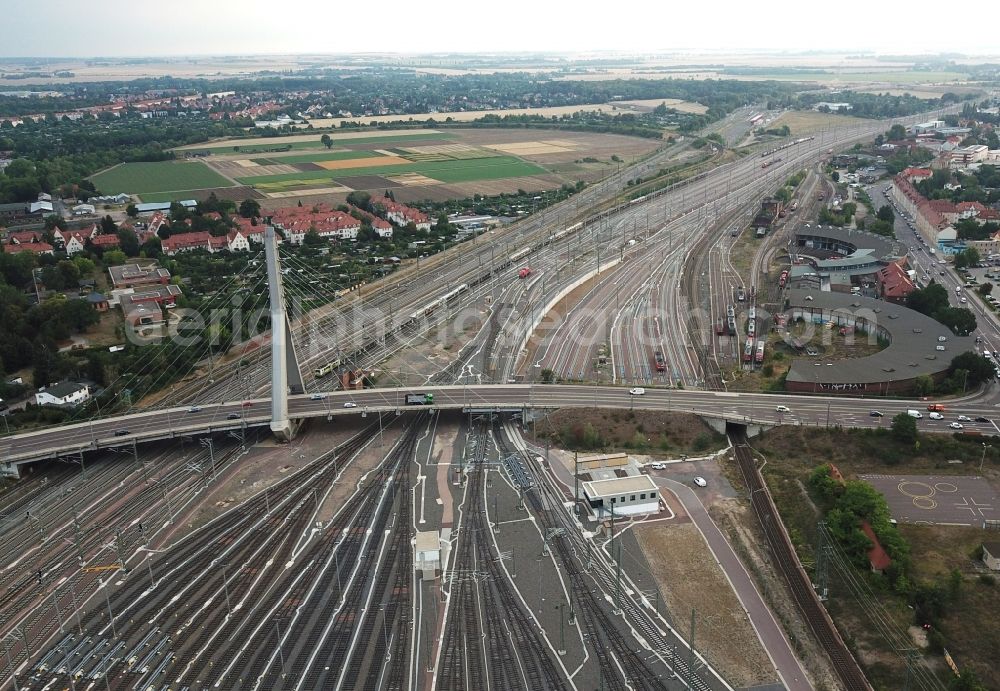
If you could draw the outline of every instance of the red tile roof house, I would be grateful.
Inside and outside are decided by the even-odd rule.
[[[44,254],[53,254],[54,248],[50,244],[42,242],[23,242],[21,243],[10,243],[0,246],[5,253],[12,254],[22,252],[29,252],[37,255]]]
[[[870,524],[866,521],[862,521],[860,526],[862,531],[872,543],[872,547],[868,552],[868,556],[872,572],[882,574],[892,563],[891,559],[882,546]]]
[[[417,210],[400,203],[395,202],[387,198],[382,198],[373,203],[385,209],[385,218],[399,226],[405,226],[412,221],[418,230],[430,230],[431,226],[429,217],[425,214]]]
[[[893,262],[879,270],[877,278],[879,290],[882,299],[899,304],[903,304],[907,295],[914,291],[916,287],[906,271],[897,263]]]
[[[95,247],[106,249],[117,247],[121,244],[117,234],[103,234],[95,237],[91,240],[91,244]]]

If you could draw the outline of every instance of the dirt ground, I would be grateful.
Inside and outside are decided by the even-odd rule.
[[[865,120],[850,116],[831,113],[823,113],[811,111],[787,111],[775,118],[765,129],[773,129],[786,125],[791,129],[790,136],[794,137],[811,135],[831,127],[845,127],[854,124],[864,124]]]
[[[684,623],[689,622],[691,610],[696,610],[696,647],[733,685],[746,687],[773,681],[772,666],[755,633],[738,599],[716,562],[707,556],[707,544],[695,525],[661,522],[634,528],[635,532],[663,594],[666,607],[681,630],[685,629]]]
[[[482,146],[516,144],[520,142],[531,142],[557,140],[566,151],[543,154],[520,153],[522,158],[544,164],[572,162],[586,157],[609,160],[613,154],[629,162],[635,157],[639,157],[654,151],[662,142],[656,140],[615,134],[576,132],[561,130],[531,129],[456,129],[447,131],[459,141],[474,146]]]
[[[726,499],[716,503],[708,509],[713,519],[725,535],[742,562],[753,578],[764,599],[788,637],[794,651],[817,689],[838,689],[840,685],[821,648],[816,644],[808,627],[804,622],[781,575],[774,570],[764,536],[756,526],[744,499]],[[735,469],[727,466],[727,474],[732,480]]]
[[[713,451],[725,446],[725,439],[713,431],[698,417],[691,415],[639,410],[607,410],[568,408],[554,411],[533,425],[532,441],[544,446],[547,438],[553,446],[582,450],[628,450],[648,454],[652,457],[663,456],[673,457],[683,453],[691,455]]]

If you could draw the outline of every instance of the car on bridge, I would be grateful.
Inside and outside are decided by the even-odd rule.
[[[354,402],[349,401],[344,403],[343,407],[346,408],[356,408],[357,404]]]
[[[629,395],[645,395],[645,389],[641,387],[635,387],[630,389],[629,390]]]
[[[950,422],[949,427],[953,429],[960,430],[964,428],[964,427],[961,423],[957,422]]]
[[[975,418],[975,422],[984,423],[990,424],[990,419],[982,416]]]
[[[323,400],[327,397],[326,394],[320,393],[315,393],[310,396],[310,400]]]
[[[883,413],[881,411],[875,410],[871,410],[869,414],[871,418],[872,417],[883,417]]]
[[[791,409],[788,407],[784,405],[778,405],[775,407],[775,411],[781,413],[790,413]]]
[[[944,415],[938,412],[930,412],[929,414],[929,418],[933,420],[942,420],[944,419]]]
[[[956,419],[960,422],[971,422],[972,420],[973,419],[966,415],[959,415]]]
[[[202,411],[202,407],[198,406],[192,406],[188,409],[187,413],[197,413]]]
[[[232,420],[241,419],[241,414],[237,413],[234,412],[227,415],[227,419]]]

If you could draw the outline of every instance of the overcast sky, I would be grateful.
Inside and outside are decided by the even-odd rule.
[[[349,2],[345,0],[89,0],[83,4],[77,0],[0,0],[0,22],[4,27],[0,56],[133,56],[296,53],[539,51],[643,51],[757,49],[788,50],[862,50],[897,53],[952,52],[1000,52],[994,31],[1000,10],[994,0],[975,0],[920,10],[917,5],[874,0],[816,3],[799,0],[686,0],[636,0],[618,3],[589,0],[505,0],[501,3],[472,0],[379,0],[375,2]]]

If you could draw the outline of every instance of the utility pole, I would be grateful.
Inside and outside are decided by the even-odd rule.
[[[120,568],[124,573],[125,569],[125,561],[123,555],[121,541],[121,530],[116,530],[116,537],[115,544]]]
[[[574,452],[574,494],[573,498],[574,502],[574,514],[578,516],[580,512],[578,504],[579,490],[578,452]]]
[[[621,600],[621,546],[619,542],[616,563],[616,589],[615,606],[616,608],[614,614],[618,615],[622,615]]]
[[[691,632],[689,642],[689,650],[688,673],[689,677],[688,681],[690,685],[694,678],[694,665],[695,643],[695,627],[696,611],[693,607],[691,618]]]

